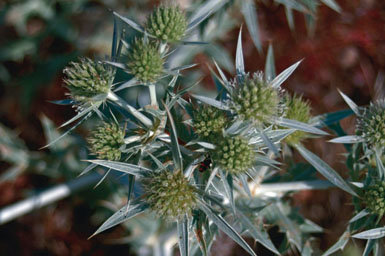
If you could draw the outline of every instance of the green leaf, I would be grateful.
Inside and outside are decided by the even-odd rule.
[[[286,17],[290,30],[294,31],[295,27],[294,19],[293,14],[293,9],[289,7],[285,6],[285,11]]]
[[[172,116],[167,106],[164,103],[165,110],[166,110],[169,121],[171,128],[170,134],[171,140],[171,146],[174,163],[179,170],[183,170],[183,165],[182,156],[179,145],[178,140],[177,134],[174,121],[173,120]]]
[[[103,160],[86,160],[86,161],[115,170],[126,173],[141,177],[147,176],[148,174],[152,172],[151,170],[137,165],[122,162]]]
[[[378,228],[372,229],[365,231],[364,231],[354,235],[352,235],[353,238],[362,239],[378,239],[384,237],[385,237],[385,227],[382,227]]]
[[[245,73],[244,60],[243,56],[242,43],[242,28],[241,26],[239,33],[237,45],[236,52],[236,61],[235,59],[236,65],[236,73],[238,78],[242,78]]]
[[[274,79],[270,84],[273,88],[277,88],[281,86],[281,85],[295,70],[302,61],[303,60],[300,60],[289,67],[282,72],[276,77]]]
[[[177,222],[177,227],[179,239],[179,243],[180,255],[183,256],[188,256],[189,254],[189,248],[188,243],[189,245],[188,238],[188,220],[186,216],[185,216],[183,220]]]
[[[246,22],[246,25],[248,29],[254,44],[258,50],[259,53],[262,53],[262,45],[259,34],[258,18],[255,6],[254,1],[250,0],[243,0],[242,2],[241,11],[243,15]]]
[[[141,213],[148,208],[147,204],[143,202],[139,203],[137,202],[133,202],[128,210],[127,211],[126,206],[122,207],[119,211],[115,212],[112,216],[105,221],[90,238],[100,233],[117,225]]]
[[[279,156],[279,151],[278,149],[271,140],[265,133],[262,129],[258,129],[259,134],[261,137],[265,145],[277,156]]]
[[[380,152],[381,150],[376,148],[375,151],[375,156],[376,164],[377,168],[376,168],[378,171],[379,176],[382,180],[385,176],[385,168],[383,163],[381,159],[381,152]]]
[[[274,79],[276,76],[275,64],[273,47],[272,44],[269,44],[268,51],[265,64],[265,79],[269,81]]]
[[[355,196],[357,196],[357,195],[354,191],[342,177],[326,163],[324,161],[314,154],[306,149],[302,146],[298,144],[295,146],[298,151],[313,167],[332,183],[343,190]]]
[[[340,93],[344,100],[357,116],[360,116],[359,109],[357,105],[346,95],[339,90],[337,91]]]
[[[235,212],[235,206],[234,202],[233,189],[232,178],[230,174],[229,174],[226,176],[224,172],[221,170],[219,170],[219,172],[221,179],[222,183],[223,183],[226,195],[234,212]]]
[[[350,222],[348,223],[352,223],[370,214],[370,212],[369,212],[365,209],[361,211],[348,221]]]
[[[199,7],[192,15],[190,18],[190,21],[187,30],[188,31],[192,30],[193,28],[199,24],[204,20],[212,13],[214,12],[226,3],[226,1],[220,0],[211,0],[207,1],[204,1],[204,4]]]
[[[251,255],[256,256],[256,255],[252,249],[246,242],[238,233],[235,229],[228,224],[222,216],[216,213],[212,210],[210,206],[206,205],[203,201],[198,201],[199,205],[199,207],[208,217],[210,219],[217,225],[217,227],[230,237],[233,240],[237,243]]]
[[[329,7],[339,13],[341,12],[341,9],[339,5],[333,0],[321,0],[321,2],[322,2]]]
[[[296,120],[293,120],[284,118],[280,118],[276,120],[275,119],[275,123],[281,126],[294,129],[299,130],[310,133],[321,135],[328,135],[328,133],[316,127],[306,123],[300,122]]]
[[[253,224],[249,218],[240,211],[237,211],[236,215],[238,220],[242,223],[243,227],[248,230],[249,234],[256,240],[262,244],[265,247],[278,255],[280,255],[279,251],[276,248],[268,236],[268,235],[265,231],[261,231],[256,228]]]
[[[191,94],[191,96],[202,102],[215,107],[222,110],[229,110],[229,107],[222,102],[216,100],[205,96],[195,95],[196,94]]]
[[[339,250],[343,250],[347,243],[348,243],[350,235],[349,232],[345,232],[334,245],[327,250],[322,256],[327,256],[332,254]]]
[[[363,141],[363,138],[359,136],[355,135],[347,135],[349,136],[344,136],[332,139],[333,140],[329,140],[329,142],[334,143],[351,144],[353,144],[358,143]]]
[[[113,12],[114,15],[119,18],[123,21],[128,25],[134,29],[142,33],[146,33],[145,32],[144,28],[135,22],[128,18],[122,16],[115,12]]]
[[[375,248],[374,247],[378,241],[379,240],[373,239],[369,239],[366,244],[364,251],[362,255],[365,256],[369,256],[371,251]]]
[[[330,113],[325,114],[314,118],[315,119],[319,119],[317,124],[315,125],[320,128],[321,128],[325,126],[328,126],[337,122],[353,114],[354,113],[352,110],[348,109],[344,110],[342,110]]]
[[[79,112],[78,113],[78,114],[73,117],[69,120],[62,124],[59,128],[61,128],[75,121],[84,116],[85,116],[91,112],[95,108],[99,107],[99,103],[97,106],[93,105]]]

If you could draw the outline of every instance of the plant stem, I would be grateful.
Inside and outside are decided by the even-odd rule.
[[[91,186],[97,182],[101,177],[99,173],[94,173],[86,176],[82,176],[67,183],[58,185],[54,187],[40,193],[36,195],[21,201],[6,207],[0,210],[0,225],[8,222],[13,220],[34,210],[36,210],[60,200],[76,192]]]
[[[156,89],[155,84],[151,84],[147,87],[149,87],[150,99],[151,105],[157,107],[158,107],[158,104],[156,94]]]

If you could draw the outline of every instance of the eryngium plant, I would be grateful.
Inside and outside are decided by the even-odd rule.
[[[109,160],[113,161],[120,160],[122,152],[122,147],[125,145],[124,140],[124,131],[117,124],[113,123],[105,123],[100,126],[96,128],[96,130],[92,132],[90,137],[88,139],[89,147],[92,154],[96,155],[98,159]]]
[[[151,34],[155,36],[162,41],[173,42],[181,40],[185,34],[188,25],[186,17],[183,11],[182,12],[178,6],[160,6],[154,10],[152,14],[148,18],[146,24],[146,30]]]
[[[277,255],[295,250],[298,254],[310,250],[311,233],[323,230],[294,211],[284,197],[285,191],[296,190],[303,180],[299,180],[293,185],[282,186],[280,182],[285,179],[278,170],[282,165],[278,162],[284,141],[294,147],[314,168],[334,185],[359,198],[360,190],[355,188],[318,157],[300,144],[306,133],[320,135],[328,134],[319,128],[341,120],[341,116],[328,118],[314,117],[320,122],[311,122],[309,104],[298,97],[287,98],[281,86],[295,70],[301,62],[295,63],[276,76],[272,53],[266,60],[266,73],[259,71],[252,73],[246,72],[242,52],[242,37],[239,33],[235,64],[236,72],[232,79],[227,79],[220,67],[215,63],[219,74],[213,74],[217,83],[218,91],[215,98],[194,94],[192,99],[185,95],[192,87],[181,88],[177,83],[183,70],[194,65],[175,67],[164,65],[172,54],[179,54],[174,48],[184,47],[192,42],[181,41],[186,36],[216,8],[215,4],[202,4],[190,18],[176,7],[158,7],[150,17],[143,27],[127,17],[114,13],[118,20],[135,29],[137,39],[127,43],[123,32],[115,27],[111,57],[103,63],[82,60],[69,75],[73,88],[92,88],[96,83],[102,89],[90,94],[88,90],[70,90],[73,100],[90,103],[66,124],[79,120],[78,125],[94,113],[106,123],[94,131],[88,139],[91,151],[90,165],[81,173],[84,174],[97,166],[106,170],[103,180],[112,170],[127,178],[127,204],[123,206],[101,225],[94,235],[132,218],[139,214],[155,213],[161,221],[176,222],[181,256],[198,253],[209,255],[210,247],[221,230],[251,255],[257,255],[240,234],[249,236]],[[131,89],[136,86],[145,86],[149,91],[150,104],[140,107],[117,95],[118,91]],[[276,247],[270,239],[267,227],[278,226],[285,235],[282,244]],[[163,84],[165,93],[160,100],[154,88]],[[116,77],[112,67],[125,71],[130,76]],[[261,190],[267,180],[266,186],[275,187],[275,192],[271,193]],[[123,130],[116,123],[128,123],[129,127]],[[128,56],[121,56],[123,46],[127,48]],[[93,76],[90,67],[94,67],[98,76]],[[98,95],[103,95],[102,99],[93,100]]]
[[[381,219],[385,212],[385,181],[377,181],[372,185],[368,186],[364,191],[364,199],[363,203],[367,206],[366,207],[371,213],[379,215]]]
[[[69,90],[69,94],[74,100],[80,104],[99,101],[106,97],[112,86],[115,74],[115,69],[100,62],[92,60],[88,58],[82,58],[77,62],[73,62],[66,68],[64,70],[65,77],[64,82]]]

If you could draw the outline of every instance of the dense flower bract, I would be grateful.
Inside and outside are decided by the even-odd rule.
[[[195,188],[191,185],[181,171],[169,172],[171,171],[162,171],[160,172],[155,172],[148,177],[144,179],[143,183],[145,194],[145,201],[150,205],[151,209],[155,212],[162,218],[169,220],[175,220],[182,219],[185,215],[190,216],[197,203],[196,192]]]
[[[120,128],[117,124],[109,123],[105,123],[98,127],[91,135],[88,140],[90,151],[100,159],[115,161],[120,160],[121,156],[121,148],[124,144],[124,131],[120,129]]]
[[[226,127],[227,120],[226,116],[224,112],[211,106],[202,107],[195,111],[194,112],[193,121],[193,125],[197,134],[203,138],[208,138],[216,135],[221,133],[222,129]]]
[[[365,191],[364,194],[364,201],[368,210],[373,213],[378,215],[383,216],[385,212],[385,181],[378,181],[373,185],[369,186]]]

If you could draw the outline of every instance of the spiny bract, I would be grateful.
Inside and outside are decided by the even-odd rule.
[[[184,36],[187,26],[187,21],[184,13],[177,7],[169,7],[161,6],[154,10],[152,14],[148,18],[146,24],[146,28],[149,33],[157,37],[158,39],[171,42],[178,41]]]
[[[204,106],[206,107],[201,107],[197,110],[194,111],[193,121],[193,125],[197,134],[203,138],[208,138],[221,133],[223,128],[225,128],[227,121],[226,116],[224,112],[218,109],[211,106]]]
[[[75,101],[82,102],[86,102],[91,101],[97,96],[103,96],[104,99],[109,91],[113,83],[114,78],[116,70],[99,62],[97,62],[87,58],[83,58],[76,62],[71,62],[69,66],[64,69],[65,78],[64,82],[69,90],[71,96]]]
[[[285,100],[285,105],[286,109],[285,114],[285,118],[298,121],[303,123],[307,123],[311,120],[311,115],[310,111],[311,111],[309,103],[306,101],[300,96],[295,95],[291,96],[287,94],[286,94],[284,98]],[[286,137],[284,141],[290,145],[293,145],[298,143],[305,139],[307,135],[305,132],[301,131],[295,131],[295,132]]]
[[[120,160],[121,156],[121,148],[124,144],[124,132],[117,124],[109,123],[105,123],[98,127],[91,135],[88,139],[89,147],[91,152],[96,155],[99,159],[115,161]]]
[[[264,79],[262,73],[256,73],[251,76],[247,74],[243,77],[243,81],[241,83],[235,82],[236,91],[232,94],[233,110],[244,120],[248,120],[256,122],[260,124],[266,123],[270,121],[272,117],[278,116],[280,105],[280,100],[279,91],[268,84]]]
[[[144,179],[143,184],[145,195],[145,201],[150,205],[151,209],[164,219],[173,221],[181,219],[186,215],[191,216],[192,211],[196,206],[197,202],[196,191],[181,171],[169,172],[171,171],[163,171],[161,172],[155,172],[148,177]]]
[[[383,216],[385,212],[385,181],[377,181],[375,184],[370,186],[365,190],[364,195],[364,202],[366,205],[368,210],[374,214],[379,214],[377,215]]]
[[[382,149],[385,145],[385,99],[383,99],[373,103],[365,109],[363,114],[359,117],[358,122],[357,129],[361,137],[363,137],[366,143],[369,147],[374,148]]]
[[[145,40],[136,38],[131,45],[131,48],[129,49],[127,66],[130,72],[134,75],[136,79],[144,83],[151,83],[155,82],[160,76],[162,74],[164,61],[159,51],[157,43],[149,42],[145,42]]]
[[[212,155],[213,164],[217,164],[224,170],[234,174],[239,174],[244,173],[253,166],[255,157],[255,153],[252,146],[248,144],[248,140],[240,136],[234,137],[228,137],[220,138]]]

